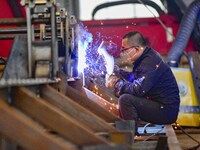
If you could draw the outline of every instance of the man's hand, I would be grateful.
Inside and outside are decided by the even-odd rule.
[[[114,88],[115,83],[120,79],[120,78],[114,75],[110,75],[110,76],[106,78],[106,81],[105,86],[109,88]]]

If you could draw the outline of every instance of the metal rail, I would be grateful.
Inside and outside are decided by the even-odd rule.
[[[26,18],[1,18],[0,21],[0,25],[5,25],[7,26],[10,25],[8,26],[13,25],[26,25],[27,21]],[[48,18],[33,18],[33,22],[34,24],[38,24],[43,23],[48,24],[50,23],[50,19]]]

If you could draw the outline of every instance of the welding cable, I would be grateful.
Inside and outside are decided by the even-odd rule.
[[[99,11],[101,9],[113,6],[127,4],[131,4],[138,3],[138,0],[125,0],[127,1],[122,0],[124,1],[119,1],[109,2],[101,4],[96,7],[95,8],[92,13],[92,20],[94,20],[94,17],[98,10]],[[147,5],[152,7],[157,11],[159,15],[164,13],[164,12],[160,7],[160,6],[155,3],[155,2],[147,0],[140,0]],[[139,3],[141,3],[140,1]]]
[[[145,142],[154,136],[158,134],[163,131],[163,128],[157,131],[157,132],[152,134],[140,142],[137,143],[142,147],[139,148],[143,149],[144,148],[145,149],[147,147],[143,147],[145,144]]]
[[[164,128],[162,128],[156,132],[152,134],[146,138],[140,143],[142,143],[148,140],[152,137],[158,134],[164,130]]]
[[[188,150],[194,150],[200,147],[200,142],[187,133],[176,121],[175,124],[177,128],[178,128],[186,135],[198,144],[198,145],[188,148]]]
[[[184,15],[180,24],[180,25],[175,41],[174,41],[169,53],[167,57],[167,63],[172,67],[178,67],[178,64],[183,53],[186,47],[192,32],[194,29],[195,24],[196,24],[200,8],[200,0],[195,0],[197,1],[192,2]]]
[[[150,124],[151,126],[151,123],[147,123],[143,128],[142,134],[143,133],[147,133],[146,129]]]

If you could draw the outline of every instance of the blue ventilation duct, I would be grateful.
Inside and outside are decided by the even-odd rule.
[[[197,22],[200,6],[200,0],[195,0],[197,1],[192,2],[188,8],[185,14],[182,19],[177,35],[175,40],[171,48],[167,58],[167,63],[172,67],[178,67],[178,64],[183,53],[187,45],[189,39],[193,30],[194,30],[195,25]]]

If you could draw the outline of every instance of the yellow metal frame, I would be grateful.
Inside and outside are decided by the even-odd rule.
[[[0,64],[0,80],[3,74],[3,71],[5,67],[5,65]]]
[[[174,74],[178,84],[179,88],[181,101],[180,104],[180,111],[178,116],[177,123],[178,123],[183,126],[199,126],[200,124],[200,117],[198,100],[196,94],[194,85],[191,72],[189,68],[171,68]]]

